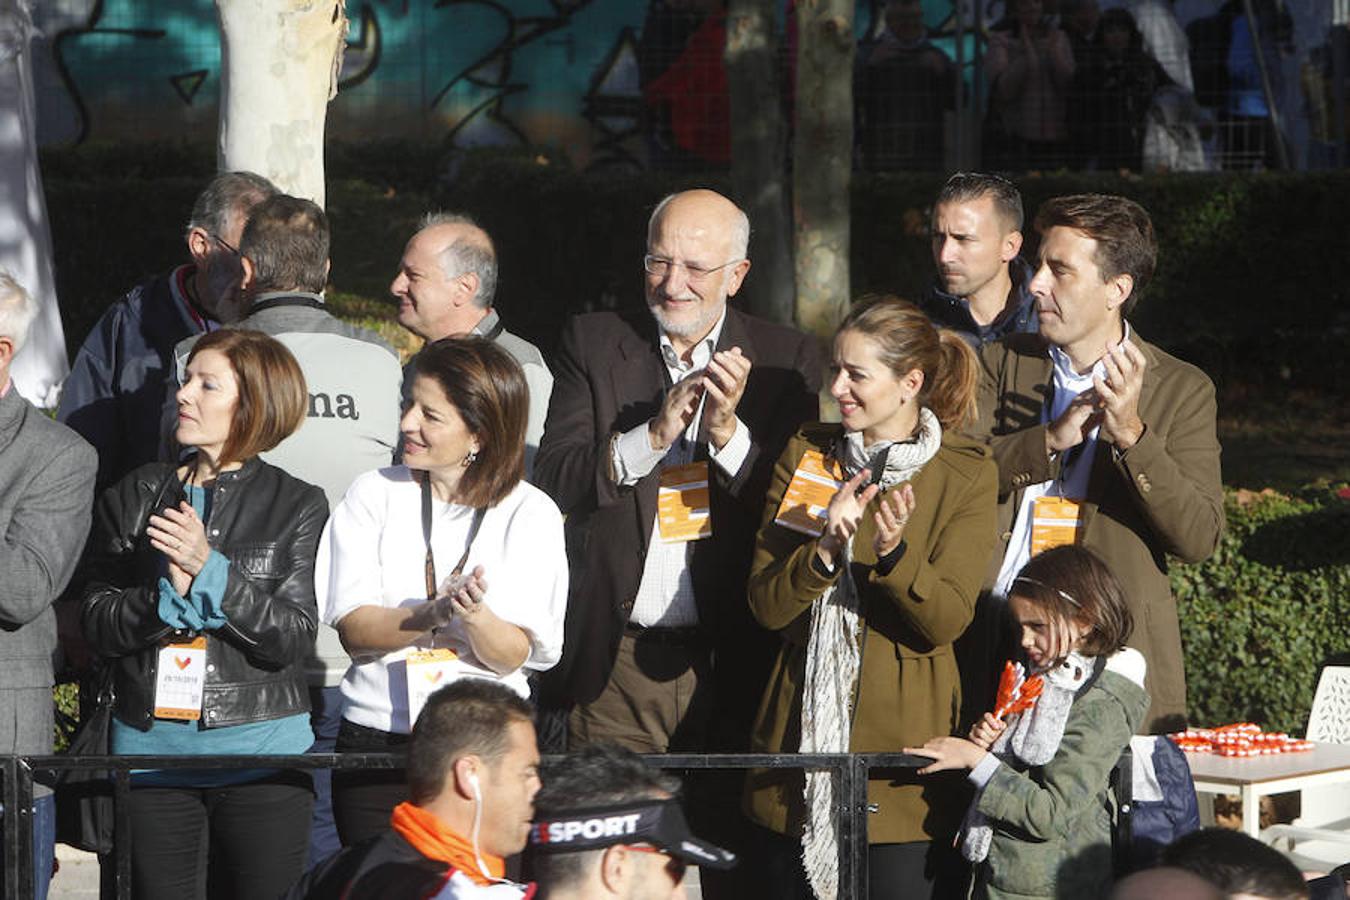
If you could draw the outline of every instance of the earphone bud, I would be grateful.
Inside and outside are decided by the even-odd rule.
[[[481,803],[481,791],[479,779],[476,772],[469,772],[466,777],[467,780],[476,802]]]

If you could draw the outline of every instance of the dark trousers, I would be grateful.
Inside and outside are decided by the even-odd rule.
[[[130,792],[133,893],[138,900],[187,900],[195,898],[250,900],[279,897],[304,873],[313,795],[307,773],[286,772],[254,783],[208,788],[137,787]]]
[[[868,900],[961,900],[966,896],[967,870],[957,851],[948,847],[940,847],[930,842],[870,844],[868,856]],[[813,900],[814,894],[809,887],[801,861],[801,841],[754,825],[756,839],[752,859],[742,861],[743,866],[749,861],[763,877],[765,888],[762,896],[794,900]]]
[[[341,849],[342,845],[335,824],[332,805],[331,784],[332,772],[328,769],[314,769],[312,773],[315,795],[309,842],[307,868],[313,867]],[[311,686],[309,690],[311,705],[311,724],[315,737],[310,753],[334,753],[341,719],[342,696],[339,686],[319,688]]]
[[[568,747],[574,750],[593,743],[610,742],[638,753],[656,753],[705,750],[712,692],[710,653],[705,642],[690,633],[687,638],[672,634],[670,629],[652,629],[638,633],[626,632],[621,639],[610,678],[601,695],[591,702],[574,706],[569,721]]]
[[[402,769],[353,770],[335,770],[332,781],[332,799],[334,819],[343,846],[349,846],[382,833],[388,828],[394,807],[408,799],[406,772]],[[410,736],[390,733],[358,725],[344,719],[340,725],[335,747],[339,753],[381,753],[405,751]]]
[[[869,849],[868,866],[869,900],[890,900],[956,900],[967,896],[968,869],[958,851],[951,847],[929,842],[913,842],[889,844],[873,844]]]

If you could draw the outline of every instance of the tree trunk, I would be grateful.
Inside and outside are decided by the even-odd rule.
[[[852,114],[852,86],[854,47],[853,26],[854,0],[797,0],[798,40],[796,83],[796,129],[794,149],[794,205],[797,288],[796,319],[798,326],[828,339],[849,306],[850,181],[853,137]]]
[[[32,31],[29,0],[0,0],[0,263],[31,295],[40,309],[23,346],[10,367],[10,375],[18,393],[39,407],[55,407],[61,383],[69,370],[62,325],[54,286],[51,239],[36,149],[36,122],[31,61],[29,48]]]
[[[729,0],[725,57],[731,99],[732,176],[733,192],[752,222],[749,256],[753,261],[752,273],[743,287],[750,312],[773,321],[792,323],[795,291],[785,181],[785,140],[775,24],[775,0]]]
[[[270,178],[282,191],[325,204],[323,148],[327,103],[335,95],[347,30],[344,0],[215,0],[221,31],[221,96],[217,161],[221,170],[249,170]]]

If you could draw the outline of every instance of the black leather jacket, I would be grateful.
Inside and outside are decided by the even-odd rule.
[[[237,470],[219,474],[206,527],[208,543],[230,561],[222,608],[228,624],[208,633],[207,674],[201,721],[207,729],[277,718],[309,711],[303,661],[312,651],[318,623],[313,581],[316,550],[329,510],[322,490],[254,458]],[[151,726],[158,651],[163,642],[191,637],[164,624],[157,614],[158,588],[164,557],[151,547],[145,532],[149,515],[186,498],[172,465],[156,462],[136,469],[104,492],[96,506],[90,542],[86,552],[81,621],[87,640],[115,667],[116,715],[124,722],[145,731]]]

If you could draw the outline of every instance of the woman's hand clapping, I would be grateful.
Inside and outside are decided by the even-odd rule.
[[[459,617],[468,625],[481,613],[487,588],[483,566],[477,566],[470,573],[447,577],[438,588],[440,592],[433,602],[432,617],[438,628],[447,625],[453,618]]]
[[[874,517],[877,528],[874,544],[875,555],[880,560],[895,550],[901,542],[906,524],[915,507],[915,499],[912,485],[907,482],[883,494]]]
[[[871,477],[871,469],[863,469],[841,487],[831,500],[826,512],[827,525],[817,545],[817,554],[828,568],[833,569],[841,552],[855,533],[868,506],[880,493],[879,484],[865,484]],[[874,516],[876,531],[872,547],[879,560],[894,551],[901,542],[907,522],[915,507],[915,499],[912,486],[906,483],[882,495]]]
[[[181,595],[186,596],[193,580],[205,564],[211,549],[207,540],[204,524],[193,508],[185,501],[181,501],[178,508],[166,507],[161,515],[150,515],[146,532],[152,546],[168,559],[168,576],[173,587]]]
[[[832,570],[836,567],[840,555],[857,529],[868,503],[876,496],[880,489],[877,484],[864,485],[871,477],[871,469],[864,468],[840,488],[831,499],[826,511],[826,527],[817,544],[817,554],[826,567]]]

